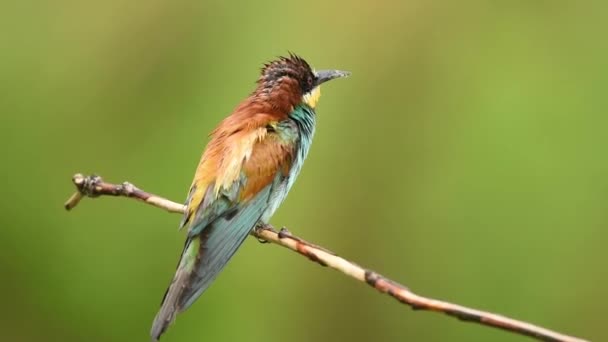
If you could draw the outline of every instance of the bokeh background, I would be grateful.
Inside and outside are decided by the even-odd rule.
[[[2,188],[0,226],[0,331],[2,341],[148,341],[148,332],[183,245],[184,234],[176,230],[180,217],[125,199],[86,200],[72,213],[61,206],[73,189],[70,178],[75,172],[96,173],[113,182],[128,180],[145,189],[183,202],[209,131],[252,90],[262,63],[293,50],[317,67],[352,70],[353,77],[324,85],[315,142],[300,178],[272,222],[409,286],[418,293],[508,315],[596,341],[608,340],[605,321],[608,224],[608,95],[608,4],[604,1],[376,1],[236,2],[175,0],[123,1],[62,1],[2,3],[0,62],[0,135]],[[172,326],[164,341],[522,341],[526,338],[428,313],[415,312],[361,284],[285,250],[249,239],[207,293]]]

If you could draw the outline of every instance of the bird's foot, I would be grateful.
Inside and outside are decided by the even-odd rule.
[[[268,224],[258,223],[254,228],[254,232],[260,230],[270,227]],[[257,236],[255,236],[259,243],[265,244],[270,242],[269,241],[264,239]]]
[[[262,244],[270,243],[269,242],[269,241],[258,237],[256,237],[257,241]]]

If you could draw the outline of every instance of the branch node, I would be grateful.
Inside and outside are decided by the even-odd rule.
[[[76,174],[73,180],[77,188],[82,195],[93,198],[98,197],[102,194],[100,194],[101,189],[99,186],[104,180],[99,176],[94,174],[87,177],[83,177],[82,175]]]
[[[121,195],[129,197],[137,190],[139,190],[131,183],[127,182],[123,182],[117,189],[120,193]]]
[[[379,277],[378,276],[375,272],[368,270],[366,270],[365,273],[365,280],[367,284],[375,288],[376,288],[376,284],[378,280]]]
[[[290,238],[292,238],[292,234],[291,233],[286,227],[282,227],[278,233],[278,235],[279,239]]]
[[[84,196],[93,197],[97,197],[101,194],[98,193],[97,185],[103,182],[102,178],[96,175],[87,176],[77,173],[72,178],[72,183],[76,186],[77,192],[73,193],[67,201],[65,202],[64,207],[66,210],[70,210],[74,208],[80,201]]]

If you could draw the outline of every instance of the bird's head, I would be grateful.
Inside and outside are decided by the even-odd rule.
[[[290,95],[299,103],[305,103],[309,106],[314,109],[316,106],[320,96],[320,85],[323,83],[333,79],[350,76],[350,72],[335,70],[326,70],[314,71],[304,59],[294,54],[290,54],[289,57],[281,57],[264,65],[258,83],[259,87],[264,92],[270,95],[283,96]]]

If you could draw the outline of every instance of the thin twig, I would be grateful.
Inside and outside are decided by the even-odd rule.
[[[535,338],[542,341],[563,342],[586,342],[586,340],[561,334],[526,322],[520,321],[499,315],[417,295],[404,286],[371,270],[367,269],[347,260],[324,248],[317,246],[291,234],[287,229],[283,228],[279,231],[268,225],[257,227],[251,234],[260,240],[273,243],[294,251],[321,265],[335,269],[350,277],[367,284],[379,291],[388,295],[416,310],[426,310],[444,313],[464,321],[472,322]],[[183,213],[185,209],[183,205],[144,191],[127,182],[120,184],[105,183],[99,176],[84,176],[80,174],[75,174],[72,179],[77,190],[64,205],[67,210],[71,210],[78,204],[82,197],[95,197],[106,195],[130,197],[173,213]]]

